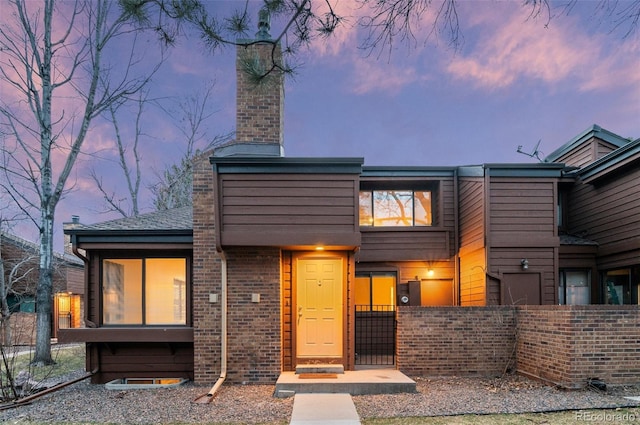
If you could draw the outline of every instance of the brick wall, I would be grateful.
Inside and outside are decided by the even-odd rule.
[[[284,101],[283,74],[278,69],[272,72],[258,85],[256,81],[252,79],[245,69],[248,62],[253,67],[262,68],[265,72],[272,67],[274,61],[282,62],[280,45],[270,43],[257,43],[244,47],[238,47],[236,65],[237,88],[236,99],[237,104],[236,125],[236,143],[253,142],[283,144],[283,117]]]
[[[515,345],[515,323],[516,312],[513,307],[399,307],[397,311],[398,324],[397,333],[397,357],[398,369],[411,376],[473,376],[500,375],[508,368],[514,365]]]
[[[584,388],[589,379],[598,378],[611,385],[640,384],[640,306],[619,306],[592,305],[588,306],[531,306],[515,307],[507,306],[473,307],[398,307],[397,363],[400,370],[412,376],[439,376],[443,375],[472,376],[476,375],[495,376],[510,370],[565,388]]]
[[[209,294],[220,294],[221,287],[220,258],[215,248],[216,244],[214,223],[215,217],[212,167],[208,160],[210,153],[205,153],[194,160],[193,193],[193,295],[194,359],[194,379],[196,383],[205,384],[211,384],[218,378],[220,371],[221,321],[221,303],[209,303]]]
[[[518,313],[518,371],[567,388],[581,388],[592,378],[600,379],[609,384],[635,384],[640,382],[640,306],[630,306],[592,305],[588,306],[532,306],[522,307]]]
[[[229,280],[228,305],[228,381],[235,383],[252,383],[273,384],[277,379],[282,369],[281,350],[281,338],[280,249],[268,248],[236,248],[226,250]],[[254,302],[251,297],[255,294],[259,296],[259,302]]]

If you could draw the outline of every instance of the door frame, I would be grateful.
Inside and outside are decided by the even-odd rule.
[[[347,366],[348,338],[348,313],[350,306],[347,299],[348,289],[348,266],[349,258],[347,252],[337,251],[324,251],[322,252],[294,252],[292,256],[291,306],[292,316],[291,324],[292,328],[292,352],[293,368],[298,364],[313,364],[318,363],[341,364]],[[297,353],[297,342],[298,328],[295,314],[298,308],[297,304],[298,286],[298,260],[314,260],[330,259],[333,260],[337,259],[341,260],[342,266],[342,296],[342,353],[340,357],[308,357],[298,358]]]

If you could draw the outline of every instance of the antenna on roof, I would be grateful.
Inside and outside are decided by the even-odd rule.
[[[539,155],[540,155],[539,146],[541,142],[541,139],[539,139],[532,152],[530,153],[523,151],[522,148],[524,146],[520,145],[518,146],[517,151],[519,153],[530,157],[538,159],[538,161],[542,162],[542,160]]]

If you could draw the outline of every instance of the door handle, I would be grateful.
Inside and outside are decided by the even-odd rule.
[[[297,318],[298,325],[303,314],[303,308],[304,307],[300,306],[298,308],[298,320]]]

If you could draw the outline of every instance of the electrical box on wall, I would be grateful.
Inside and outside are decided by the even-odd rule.
[[[400,283],[397,286],[397,305],[402,306],[421,306],[421,281],[408,281],[410,282]]]

